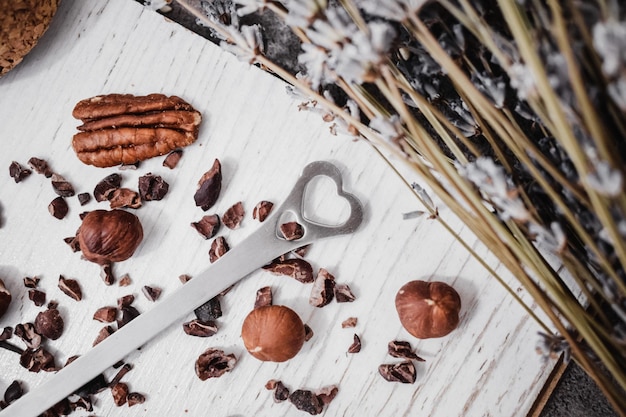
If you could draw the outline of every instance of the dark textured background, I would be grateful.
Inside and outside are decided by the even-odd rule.
[[[587,376],[585,372],[574,363],[569,363],[552,394],[548,399],[540,415],[542,417],[618,417],[593,381]],[[254,23],[260,23],[266,44],[266,54],[274,61],[282,64],[285,68],[293,71],[297,66],[297,55],[299,51],[299,44],[289,29],[276,20],[270,12],[249,19],[254,21],[242,22],[247,24]],[[187,13],[173,2],[169,11],[161,14],[202,36],[215,42],[209,29],[197,24],[194,18]]]

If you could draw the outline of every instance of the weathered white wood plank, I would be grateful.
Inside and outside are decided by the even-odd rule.
[[[49,32],[21,65],[0,80],[0,132],[3,148],[0,154],[0,199],[2,223],[0,230],[0,274],[16,298],[9,313],[0,320],[0,327],[33,320],[38,311],[20,282],[24,276],[38,275],[49,299],[58,300],[67,325],[63,338],[47,344],[60,360],[88,350],[102,324],[90,320],[95,310],[130,292],[137,294],[136,306],[143,312],[151,307],[139,289],[145,284],[163,287],[165,297],[180,286],[179,274],[197,274],[207,265],[210,242],[202,240],[188,224],[204,214],[192,204],[196,182],[217,157],[223,162],[224,177],[223,192],[214,211],[220,213],[237,201],[243,201],[248,214],[240,230],[222,232],[233,247],[256,228],[250,216],[254,204],[263,199],[278,202],[285,196],[305,163],[322,158],[337,162],[346,178],[346,185],[366,203],[366,224],[356,234],[313,245],[308,256],[315,268],[324,267],[355,291],[357,301],[315,309],[307,304],[310,287],[260,271],[238,284],[224,299],[219,333],[208,339],[187,337],[177,325],[127,359],[136,366],[125,378],[132,390],[146,393],[149,399],[143,406],[116,408],[107,392],[100,394],[95,414],[111,416],[230,416],[295,415],[295,409],[287,403],[275,404],[263,384],[276,377],[293,389],[339,385],[339,394],[324,415],[367,416],[525,416],[553,365],[543,364],[534,351],[537,326],[467,252],[437,222],[428,219],[402,220],[401,213],[420,208],[414,196],[367,145],[332,135],[317,115],[297,111],[297,102],[285,94],[282,82],[237,60],[200,37],[127,0],[97,1],[64,0]],[[135,189],[138,176],[153,171],[170,183],[170,192],[162,202],[149,202],[136,212],[145,227],[145,240],[133,258],[115,266],[118,277],[127,271],[133,279],[132,287],[104,286],[97,267],[69,251],[62,239],[76,232],[79,212],[103,206],[93,201],[84,208],[70,198],[70,216],[61,222],[48,215],[47,204],[55,197],[48,180],[37,174],[16,185],[6,172],[11,161],[25,162],[32,156],[44,157],[81,192],[90,191],[99,180],[117,169],[98,169],[80,164],[69,145],[77,123],[70,115],[77,100],[109,92],[143,94],[157,92],[180,95],[202,111],[204,119],[198,142],[187,149],[178,168],[172,171],[161,166],[162,158],[145,162],[138,171],[123,171],[124,185]],[[241,323],[253,304],[255,291],[264,284],[273,286],[276,303],[290,305],[316,333],[295,359],[282,364],[261,363],[245,353],[239,334]],[[408,280],[433,277],[449,282],[459,290],[464,304],[460,327],[447,338],[417,342],[400,327],[393,304],[396,291]],[[385,354],[391,339],[409,340],[427,362],[418,365],[418,380],[413,386],[385,382],[377,373],[378,364],[397,361]],[[221,378],[202,382],[194,374],[194,359],[208,347],[220,347],[240,358],[235,370]],[[0,393],[14,378],[24,382],[30,390],[50,375],[28,373],[12,352],[0,351]],[[79,279],[86,297],[80,303],[69,299],[56,288],[58,275]],[[441,213],[463,237],[475,241],[463,226],[443,207]],[[481,245],[473,247],[512,283],[512,278]],[[345,353],[356,331],[364,342],[362,352],[352,355]],[[351,315],[359,318],[356,329],[342,329],[339,323]]]

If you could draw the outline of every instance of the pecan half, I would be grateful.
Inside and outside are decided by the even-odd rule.
[[[128,94],[108,94],[94,97],[80,101],[73,110],[73,116],[84,123],[77,129],[82,131],[74,135],[72,145],[79,159],[84,163],[100,167],[107,167],[124,164],[133,164],[139,161],[166,154],[175,149],[189,145],[197,139],[201,114],[179,97],[159,94],[152,94],[145,96],[135,96]]]

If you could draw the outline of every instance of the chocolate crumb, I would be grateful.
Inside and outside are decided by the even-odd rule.
[[[279,228],[284,238],[289,241],[297,240],[303,237],[304,233],[303,227],[299,223],[295,222],[289,222],[281,224]]]
[[[310,283],[314,281],[313,273],[313,269],[310,263],[303,259],[297,258],[291,259],[275,260],[267,265],[263,266],[263,269],[270,271],[273,275],[283,275],[291,277],[303,283]]]
[[[199,181],[197,190],[194,195],[194,199],[196,206],[200,206],[203,211],[206,211],[212,207],[216,202],[221,191],[221,184],[222,180],[221,165],[219,160],[216,158],[210,170],[203,174]]]
[[[194,310],[195,314],[199,321],[206,322],[220,318],[222,315],[221,303],[219,297],[220,296],[215,296]]]
[[[126,402],[129,391],[127,384],[123,383],[124,382],[120,382],[111,387],[111,392],[115,405],[119,407],[125,404]]]
[[[32,277],[24,277],[23,280],[24,286],[27,288],[36,288],[38,285],[40,281],[40,278],[36,276]]]
[[[141,197],[137,192],[127,188],[120,188],[113,190],[109,197],[109,204],[111,209],[122,208],[131,208],[136,209],[142,207]]]
[[[214,335],[218,332],[218,327],[214,321],[202,321],[198,319],[194,319],[190,321],[183,323],[183,329],[185,333],[192,336],[201,337],[209,337]]]
[[[307,324],[304,324],[305,334],[305,342],[310,340],[314,335],[313,329]]]
[[[87,204],[91,200],[91,196],[88,192],[78,193],[77,198],[78,200],[80,205],[83,206]]]
[[[316,394],[309,390],[298,389],[289,395],[289,401],[298,409],[306,412],[312,415],[316,415],[322,413],[324,406],[323,401]]]
[[[236,203],[232,206],[226,210],[222,217],[222,223],[227,227],[232,230],[239,228],[243,219],[245,214],[242,203],[241,201]]]
[[[10,176],[14,179],[15,183],[18,183],[22,181],[26,178],[31,175],[32,171],[23,166],[14,160],[9,167],[9,172]]]
[[[230,249],[224,237],[220,236],[213,240],[211,247],[209,251],[209,259],[212,264],[225,254]]]
[[[93,193],[95,200],[99,202],[107,201],[114,190],[120,188],[122,179],[121,175],[117,173],[112,173],[114,174],[109,175],[100,181],[94,188]]]
[[[31,157],[28,162],[29,166],[36,172],[45,176],[46,178],[50,178],[53,174],[53,172],[46,161],[42,159],[34,157]]]
[[[255,309],[261,307],[265,306],[272,305],[272,290],[270,286],[266,286],[257,290],[256,295],[254,306]]]
[[[163,165],[165,167],[166,167],[170,169],[174,169],[177,165],[182,157],[183,151],[182,149],[176,149],[172,151],[164,158]]]
[[[380,375],[386,380],[391,382],[410,383],[414,383],[416,379],[416,370],[414,365],[412,361],[409,360],[398,363],[392,364],[383,364],[379,366],[378,370]]]
[[[54,217],[58,219],[63,219],[67,214],[69,210],[69,206],[63,197],[58,196],[49,203],[48,208],[49,213]]]
[[[349,317],[349,318],[343,321],[341,325],[342,328],[351,328],[356,327],[356,326],[358,319],[355,317]]]
[[[142,291],[148,300],[153,302],[157,300],[160,296],[162,291],[161,288],[146,285],[142,287]]]
[[[58,174],[54,173],[51,177],[51,184],[54,190],[59,196],[64,197],[70,197],[75,195],[75,191],[73,186],[62,176]]]
[[[196,361],[195,368],[196,373],[199,378],[204,381],[210,378],[220,377],[225,373],[231,371],[236,364],[237,360],[234,354],[225,354],[222,350],[210,348],[201,354]]]
[[[129,286],[132,282],[132,281],[128,273],[125,273],[120,279],[118,284],[120,287],[124,287]]]
[[[260,201],[254,208],[252,213],[252,217],[262,223],[269,215],[273,207],[273,203],[268,201]]]
[[[68,279],[61,275],[59,277],[58,286],[61,291],[71,298],[77,301],[82,300],[82,291],[80,286],[77,280],[73,279]]]
[[[361,342],[360,337],[356,334],[354,334],[353,338],[353,342],[346,352],[351,353],[356,353],[360,352],[361,348]]]
[[[94,341],[92,346],[95,346],[103,340],[107,338],[109,336],[115,332],[114,328],[110,326],[104,326],[99,332],[95,340]]]
[[[154,201],[163,200],[169,189],[169,184],[160,176],[149,173],[138,178],[138,188],[140,196],[143,201]]]
[[[311,294],[309,300],[309,304],[315,307],[322,307],[330,303],[334,297],[335,277],[325,269],[321,267],[311,289]]]
[[[105,323],[111,323],[115,321],[117,317],[118,311],[117,307],[110,306],[106,306],[97,309],[93,316],[93,319]]]
[[[143,394],[135,392],[132,392],[128,394],[127,399],[128,406],[131,407],[138,404],[142,404],[144,403],[146,398]]]
[[[409,342],[405,341],[395,341],[395,340],[388,343],[388,354],[396,358],[411,359],[424,362],[425,360],[417,355],[413,350]]]
[[[30,289],[28,292],[29,299],[37,306],[39,307],[45,304],[46,300],[46,293],[42,291],[35,289]]]
[[[215,214],[203,216],[198,222],[192,222],[191,225],[204,239],[209,239],[215,236],[219,229],[221,224],[219,216]]]
[[[336,284],[334,290],[335,299],[338,303],[353,302],[356,298],[347,284]]]

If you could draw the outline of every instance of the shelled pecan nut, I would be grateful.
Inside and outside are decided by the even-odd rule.
[[[73,136],[72,145],[79,159],[84,163],[100,167],[107,167],[124,164],[133,164],[139,161],[166,154],[175,149],[189,145],[197,139],[199,127],[202,118],[200,113],[179,97],[159,94],[152,94],[145,96],[135,96],[128,94],[110,94],[88,98],[77,103],[73,111],[73,116],[84,123],[76,129],[81,131]]]

